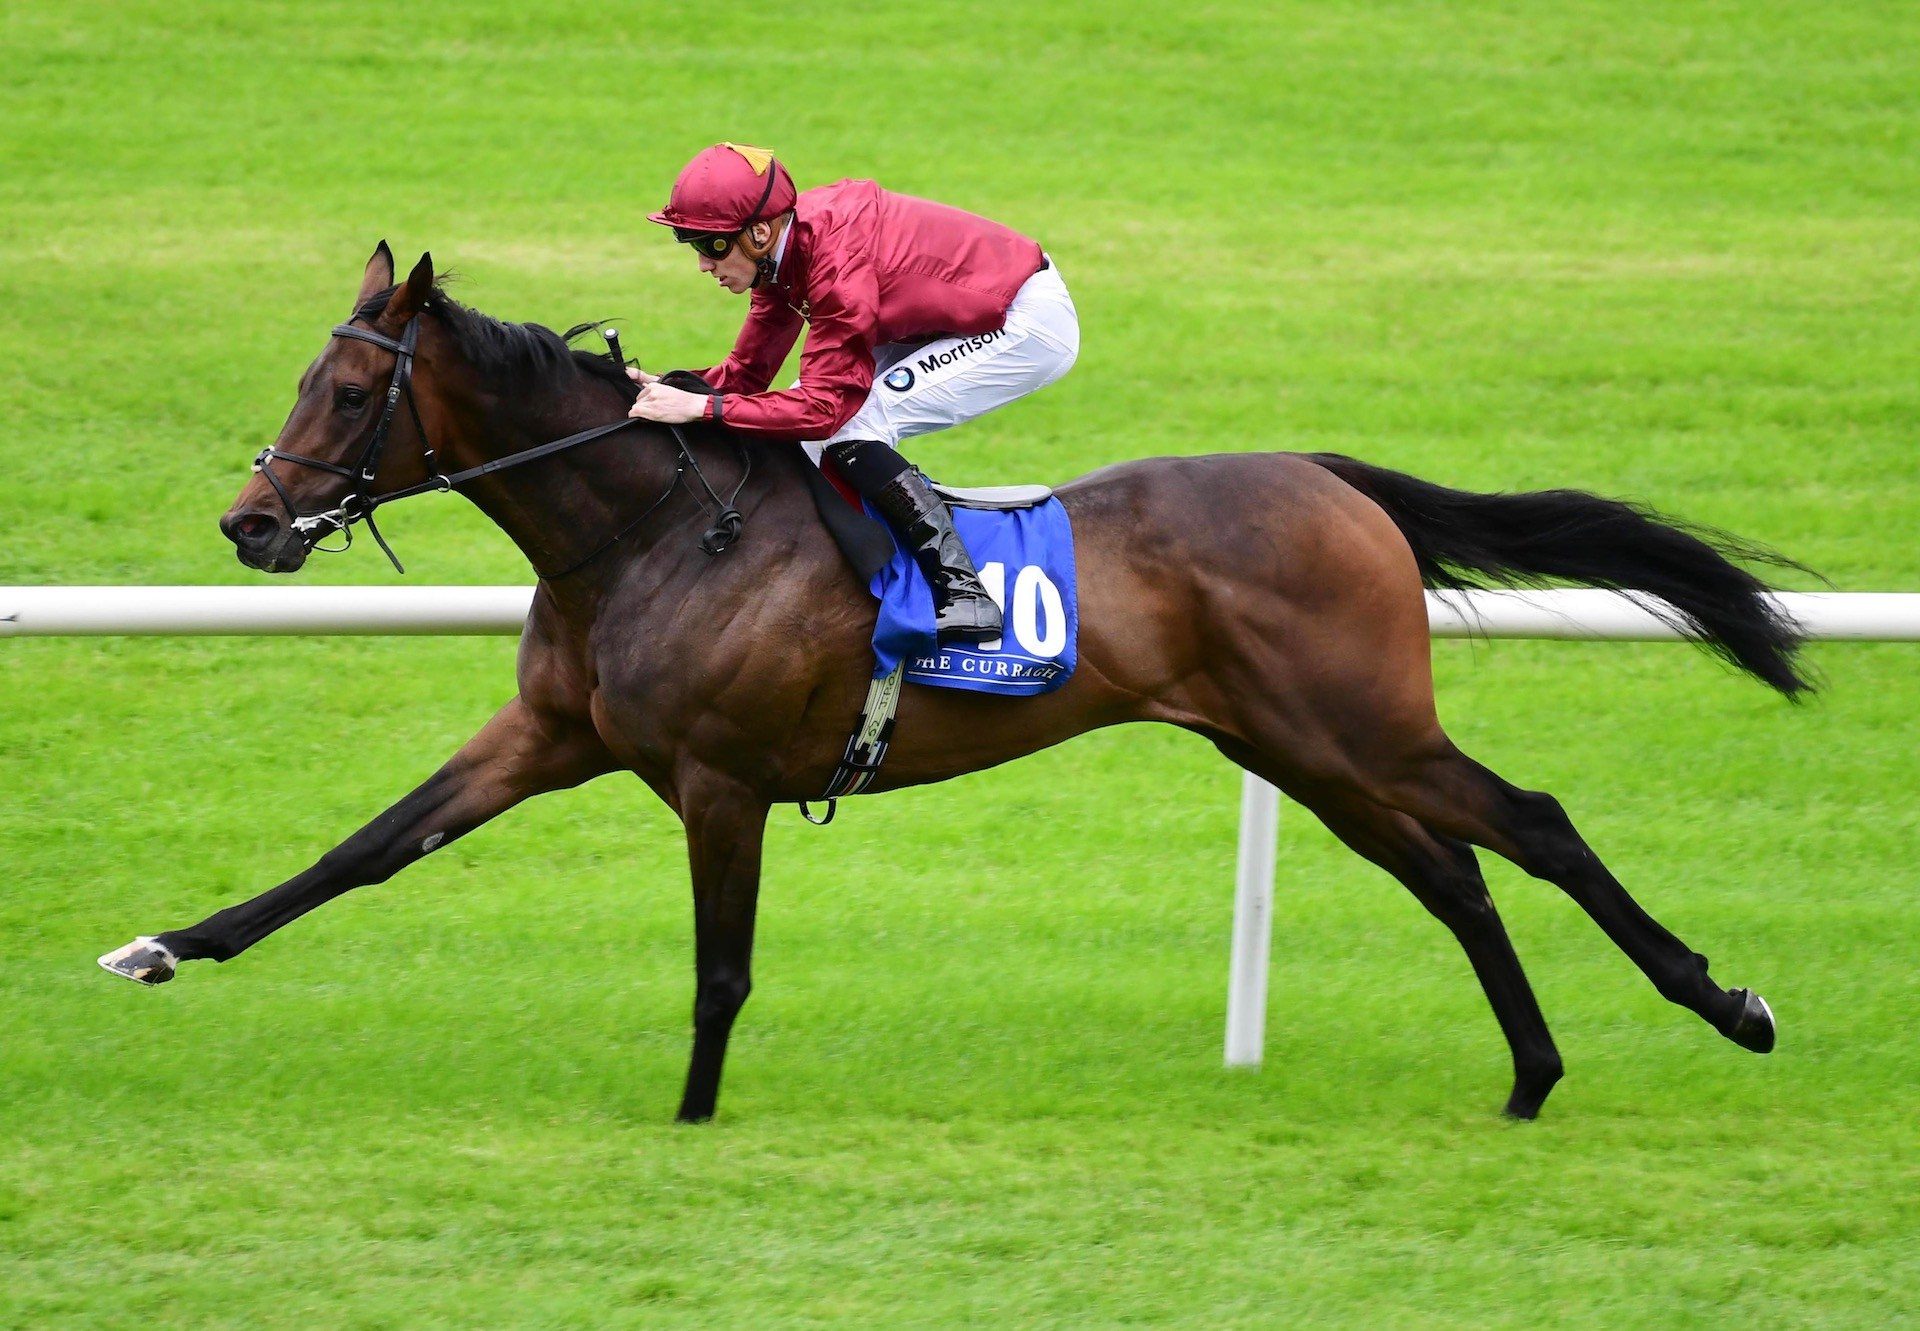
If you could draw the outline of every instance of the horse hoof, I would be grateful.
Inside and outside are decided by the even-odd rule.
[[[1770,1007],[1760,995],[1748,989],[1730,991],[1742,1001],[1742,1011],[1728,1037],[1741,1046],[1756,1053],[1764,1054],[1773,1051],[1776,1041],[1775,1021]]]
[[[1515,1120],[1530,1121],[1536,1118],[1549,1094],[1563,1075],[1563,1069],[1557,1060],[1552,1065],[1518,1074],[1511,1094],[1503,1112]]]
[[[174,977],[179,959],[167,947],[151,937],[143,936],[120,948],[98,958],[98,964],[109,972],[148,986],[163,984]]]

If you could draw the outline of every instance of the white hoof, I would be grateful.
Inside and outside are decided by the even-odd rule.
[[[109,972],[148,986],[157,985],[173,979],[179,960],[167,947],[151,937],[143,936],[120,948],[98,958],[98,964]]]

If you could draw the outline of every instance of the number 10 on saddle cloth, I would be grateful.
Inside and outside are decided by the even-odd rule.
[[[1076,665],[1078,617],[1073,539],[1069,517],[1059,499],[1051,497],[1032,507],[1011,509],[952,508],[955,528],[972,557],[987,590],[1002,607],[1006,628],[997,645],[935,648],[933,594],[922,573],[896,539],[893,557],[875,574],[870,588],[881,604],[874,632],[875,679],[882,679],[903,662],[907,682],[1009,696],[1034,696],[1065,685]]]

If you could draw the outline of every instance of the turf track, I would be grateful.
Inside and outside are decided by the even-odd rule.
[[[1781,1050],[1756,1060],[1661,1001],[1567,900],[1500,864],[1488,870],[1571,1070],[1539,1124],[1504,1123],[1505,1052],[1461,955],[1409,897],[1295,814],[1286,827],[1268,1068],[1242,1076],[1218,1068],[1236,775],[1196,739],[1149,728],[1103,734],[995,773],[849,808],[827,833],[776,820],[757,977],[715,1126],[671,1129],[691,997],[690,929],[677,827],[632,781],[536,803],[387,886],[344,899],[238,961],[147,994],[102,977],[90,959],[135,932],[175,926],[291,873],[440,761],[511,689],[509,642],[13,642],[0,652],[0,1326],[356,1327],[1890,1325],[1920,1316],[1915,1147],[1917,655],[1903,647],[1820,649],[1831,694],[1796,711],[1677,647],[1496,644],[1438,649],[1443,714],[1461,743],[1517,781],[1554,790],[1643,903],[1779,1012]],[[359,4],[31,4],[0,11],[0,582],[247,581],[213,528],[380,235],[466,272],[465,297],[497,315],[556,323],[616,314],[654,367],[712,360],[741,313],[641,218],[687,153],[717,136],[776,145],[806,182],[862,173],[994,214],[1043,238],[1081,302],[1087,350],[1061,387],[918,452],[938,475],[978,483],[1063,479],[1120,456],[1226,448],[1333,448],[1480,488],[1569,484],[1634,495],[1777,544],[1853,589],[1919,589],[1920,47],[1912,7],[1889,4],[984,6],[574,7],[479,3],[432,14]],[[420,582],[520,580],[514,551],[460,503],[424,501],[387,524]],[[392,573],[368,550],[310,567],[316,580],[385,581]]]

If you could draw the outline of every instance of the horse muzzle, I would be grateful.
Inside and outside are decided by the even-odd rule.
[[[270,573],[292,573],[304,566],[311,544],[303,534],[274,514],[260,509],[237,509],[221,517],[220,531],[235,544],[238,560],[249,567]]]

